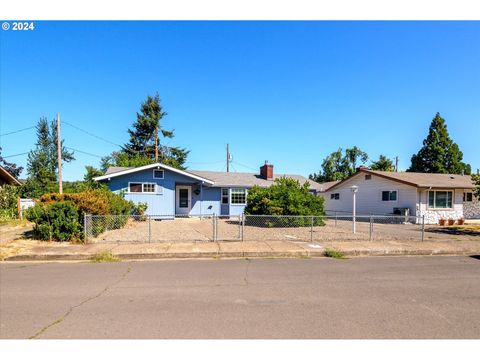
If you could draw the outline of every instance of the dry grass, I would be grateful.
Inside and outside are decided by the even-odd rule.
[[[122,260],[121,259],[115,256],[110,252],[108,251],[103,251],[105,252],[101,252],[94,255],[90,258],[90,262],[95,263],[104,263],[115,262],[119,262]]]

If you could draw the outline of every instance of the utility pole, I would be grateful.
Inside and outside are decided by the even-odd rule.
[[[60,125],[60,115],[61,114],[57,113],[57,147],[58,167],[58,173],[59,189],[59,193],[62,194],[63,192],[62,169],[62,155],[61,150],[62,146],[61,142]]]
[[[396,156],[395,159],[395,172],[398,172],[398,156]]]
[[[227,148],[226,148],[227,153],[226,154],[227,156],[226,161],[227,159],[226,165],[226,169],[227,173],[229,172],[230,156],[229,148],[229,144],[227,142]]]

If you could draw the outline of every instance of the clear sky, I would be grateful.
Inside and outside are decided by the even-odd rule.
[[[166,115],[162,124],[166,129],[175,129],[175,137],[168,144],[190,148],[187,166],[191,169],[225,170],[225,145],[229,142],[233,156],[232,171],[255,171],[266,160],[274,164],[276,173],[308,174],[318,171],[323,158],[340,147],[358,146],[375,159],[381,154],[400,158],[400,171],[409,167],[411,155],[419,150],[431,120],[437,111],[446,119],[450,135],[464,153],[464,160],[472,165],[472,169],[480,168],[480,22],[240,22],[36,22],[34,31],[1,31],[0,98],[1,134],[35,125],[41,115],[52,119],[59,111],[63,120],[118,144],[128,141],[127,129],[134,121],[140,104],[148,94],[159,92]],[[61,131],[66,146],[99,156],[107,155],[118,147],[81,132],[65,124]],[[4,156],[27,152],[34,147],[35,131],[31,130],[0,137]],[[85,164],[99,166],[99,157],[75,152],[77,160],[64,166],[64,180],[74,180],[83,178]],[[6,159],[26,166],[26,154]]]

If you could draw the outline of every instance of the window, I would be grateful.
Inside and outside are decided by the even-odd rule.
[[[366,176],[365,174],[365,180],[371,180],[372,176],[371,174],[367,174]]]
[[[452,204],[453,192],[451,191],[429,191],[428,194],[428,207],[431,208],[452,208]]]
[[[155,184],[153,183],[129,183],[129,192],[136,193],[154,193],[155,191]]]
[[[129,192],[142,192],[142,183],[130,183],[129,186]]]
[[[228,204],[229,202],[229,189],[227,188],[222,188],[221,191],[222,191],[221,196],[221,204]]]
[[[144,183],[143,186],[143,192],[146,192],[151,193],[155,192],[155,184],[151,183]]]
[[[231,204],[246,204],[246,189],[242,188],[232,188],[231,191]]]
[[[382,191],[382,201],[397,201],[397,191]]]
[[[153,178],[156,179],[164,179],[164,170],[153,170]]]
[[[465,192],[463,195],[463,202],[472,202],[473,200],[473,193],[471,192]]]
[[[331,199],[334,200],[339,200],[340,198],[340,194],[338,193],[332,193],[331,195]]]

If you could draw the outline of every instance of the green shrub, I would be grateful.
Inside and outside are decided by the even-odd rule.
[[[300,185],[299,181],[291,178],[281,177],[283,178],[275,179],[274,184],[267,188],[263,188],[255,186],[248,192],[247,205],[245,209],[245,215],[273,215],[271,216],[251,218],[247,217],[246,224],[259,226],[272,227],[309,226],[312,224],[312,216],[314,216],[313,221],[315,226],[320,226],[324,225],[323,217],[325,216],[324,205],[324,199],[316,196],[309,192],[309,184],[307,183]],[[289,215],[292,217],[279,217],[275,215]]]
[[[77,209],[73,203],[69,201],[63,202],[55,202],[47,204],[38,204],[33,207],[26,210],[26,218],[35,224],[33,230],[34,237],[41,240],[47,240],[66,241],[77,240],[82,237],[82,227],[79,221]]]
[[[5,221],[18,218],[18,208],[17,210],[18,202],[18,187],[11,185],[4,185],[0,187],[0,221]]]
[[[61,241],[70,240],[74,240],[83,238],[83,219],[85,214],[98,215],[102,215],[102,218],[96,219],[92,219],[92,235],[95,236],[107,230],[118,229],[124,227],[134,207],[133,203],[125,200],[120,196],[104,189],[94,189],[79,193],[66,193],[62,194],[54,193],[44,194],[40,199],[40,203],[34,207],[30,209],[27,219],[35,223],[34,232],[34,236],[40,239]],[[71,226],[66,225],[67,218],[72,221]],[[75,217],[75,221],[71,220]]]
[[[146,203],[139,203],[135,205],[134,206],[132,212],[133,215],[135,215],[135,220],[140,221],[146,221],[147,217],[146,218],[145,213],[148,207],[148,204]]]

